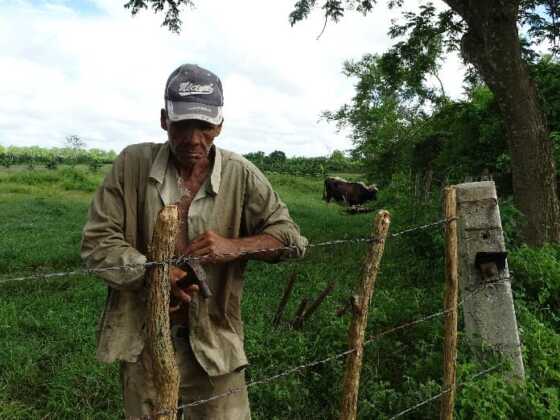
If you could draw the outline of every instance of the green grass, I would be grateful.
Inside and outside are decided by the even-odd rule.
[[[66,278],[0,283],[0,419],[121,419],[122,403],[116,366],[95,362],[94,324],[102,310],[106,293],[103,284],[92,276],[74,276]],[[321,359],[346,349],[348,317],[335,317],[335,310],[350,298],[359,278],[366,250],[364,243],[310,249],[304,260],[281,264],[249,263],[243,306],[246,335],[246,348],[250,361],[248,380],[261,378],[316,359]],[[66,168],[55,171],[0,171],[0,279],[38,272],[70,270],[80,266],[78,254],[80,236],[91,194],[91,185],[98,185],[102,175]],[[458,393],[457,418],[555,418],[559,408],[560,370],[558,354],[560,339],[552,312],[518,288],[518,314],[522,330],[528,379],[525,389],[503,382],[497,373],[465,387]],[[441,318],[387,336],[366,347],[359,399],[360,419],[386,418],[438,392],[441,375]],[[443,243],[439,228],[388,241],[370,312],[368,335],[442,309]],[[254,419],[320,419],[337,417],[344,363],[339,359],[249,390]],[[322,180],[273,174],[270,179],[310,242],[368,236],[374,214],[346,215],[338,205],[322,202]],[[286,312],[288,320],[303,297],[315,297],[330,281],[337,281],[336,289],[300,332],[284,324],[273,330],[271,322],[287,280],[294,271],[298,280]],[[398,183],[381,194],[379,202],[371,204],[389,209],[393,215],[392,231],[438,219],[439,204],[413,205],[404,189]],[[459,352],[458,381],[492,364],[492,359],[481,363],[463,342]],[[438,416],[438,400],[419,408],[405,419],[432,419]],[[525,252],[518,255],[519,265],[530,271],[531,264],[523,264]]]

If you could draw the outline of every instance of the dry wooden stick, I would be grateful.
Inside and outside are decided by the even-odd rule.
[[[302,320],[302,324],[315,312],[325,299],[334,289],[337,283],[333,281],[323,290],[315,300],[307,309],[303,315]]]
[[[442,396],[440,410],[440,420],[452,420],[453,418],[455,391],[457,346],[457,321],[458,315],[457,311],[458,289],[458,256],[457,233],[456,206],[456,192],[454,187],[447,187],[444,191],[444,213],[445,217],[448,221],[445,228],[445,281],[444,304],[445,317],[444,320],[444,330],[445,332],[443,354],[443,391],[447,391]]]
[[[284,311],[291,294],[297,276],[297,272],[293,272],[290,277],[279,305],[275,316],[273,320],[272,325],[276,327],[280,322]]]
[[[355,308],[351,325],[349,331],[349,346],[356,351],[349,354],[346,364],[340,420],[352,420],[356,419],[357,413],[357,405],[360,375],[362,365],[363,351],[363,346],[369,306],[384,249],[385,240],[389,229],[390,221],[390,214],[384,210],[380,210],[377,215],[374,222],[373,237],[378,239],[371,244],[366,262],[366,267],[359,290],[359,299]]]
[[[179,375],[171,335],[169,313],[170,293],[169,264],[160,264],[150,269],[149,278],[150,276],[147,309],[147,346],[153,360],[153,371],[154,381],[158,394],[153,413],[167,413],[158,415],[157,419],[175,420],[179,391]],[[178,226],[178,208],[174,205],[164,207],[160,212],[154,230],[151,248],[149,254],[149,259],[153,261],[164,261],[172,258],[176,241],[176,234]]]
[[[344,306],[339,307],[336,311],[336,316],[341,317],[347,313],[350,309],[355,312],[359,312],[359,296],[355,295],[353,295],[349,297]]]
[[[302,324],[302,320],[306,310],[309,299],[305,296],[300,303],[300,304],[291,323],[293,327],[297,329],[301,328]]]
[[[337,317],[341,317],[346,314],[346,313],[350,308],[352,304],[351,299],[352,298],[348,298],[346,302],[341,306],[340,306],[336,309],[335,313]]]

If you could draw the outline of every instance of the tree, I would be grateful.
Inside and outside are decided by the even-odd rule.
[[[346,160],[346,158],[343,152],[335,149],[335,151],[334,149],[329,157],[329,160],[336,164],[344,164]]]
[[[367,54],[358,62],[347,61],[344,65],[344,75],[358,79],[355,95],[350,104],[346,104],[336,111],[323,113],[323,117],[330,121],[335,121],[338,128],[350,128],[350,136],[355,147],[352,153],[353,157],[367,162],[366,172],[369,180],[383,187],[390,183],[392,176],[410,166],[410,156],[406,156],[407,144],[412,144],[417,121],[422,119],[423,115],[419,108],[419,100],[415,98],[423,95],[414,95],[412,91],[426,92],[420,85],[413,88],[403,80],[396,81],[403,76],[403,72],[394,73],[395,66],[387,66],[387,60],[380,56]]]
[[[268,157],[269,160],[273,162],[276,162],[280,164],[285,162],[287,158],[284,152],[282,151],[277,150],[272,152],[271,152]]]
[[[527,217],[528,221],[524,236],[529,244],[538,245],[548,241],[560,241],[560,209],[556,189],[556,171],[553,156],[552,144],[544,115],[539,106],[535,85],[530,78],[526,62],[522,58],[520,40],[517,27],[520,0],[507,0],[489,2],[485,0],[445,0],[466,21],[468,28],[462,40],[462,49],[464,57],[476,67],[482,78],[493,92],[504,118],[512,164],[514,199],[515,204]]]
[[[530,0],[444,0],[451,10],[436,14],[430,3],[426,3],[420,14],[407,13],[408,26],[394,26],[392,30],[394,35],[410,34],[409,42],[399,46],[414,47],[413,41],[417,43],[415,50],[421,52],[435,50],[425,41],[440,40],[433,45],[437,48],[442,42],[452,49],[458,40],[463,58],[474,66],[478,73],[494,94],[505,123],[512,164],[514,199],[515,205],[528,217],[523,236],[529,244],[538,245],[548,241],[560,241],[560,210],[556,189],[556,171],[553,155],[553,147],[544,115],[539,106],[535,87],[522,54],[522,44],[518,31],[518,23],[522,22],[531,25],[529,33],[533,35],[533,43],[547,39],[554,42],[558,39],[560,25],[557,20],[560,10],[558,1]],[[325,17],[337,21],[343,16],[347,7],[357,5],[356,9],[364,13],[371,11],[375,1],[327,0],[321,3]],[[308,16],[312,8],[318,6],[316,0],[299,0],[290,16],[292,24]],[[417,61],[412,54],[412,64],[422,63],[422,59],[428,58],[426,68],[432,68],[437,55],[419,54]],[[389,6],[402,5],[402,0],[389,0]]]
[[[83,140],[77,135],[67,135],[65,139],[65,143],[66,147],[68,147],[74,150],[79,150],[84,148],[86,144],[84,140]]]
[[[189,0],[130,0],[123,6],[131,10],[132,15],[136,15],[141,9],[147,9],[149,5],[155,13],[165,13],[164,21],[162,22],[162,26],[167,27],[171,32],[179,33],[181,28],[182,22],[179,16],[181,7],[184,6],[188,6],[193,7],[194,5],[193,1]]]
[[[432,65],[439,55],[434,49],[441,45],[453,48],[459,41],[463,58],[474,66],[478,73],[494,94],[505,121],[512,165],[514,198],[515,205],[527,216],[528,223],[523,234],[528,244],[539,245],[548,241],[560,241],[560,208],[555,188],[556,176],[552,144],[544,114],[539,107],[536,90],[522,55],[523,48],[518,31],[518,23],[530,25],[529,35],[534,43],[549,40],[556,46],[560,31],[560,24],[557,19],[560,14],[559,0],[443,0],[451,9],[438,14],[432,11],[432,16],[436,16],[437,25],[431,25],[431,19],[415,19],[418,15],[408,14],[408,26],[391,28],[395,34],[411,33],[413,41],[418,41],[416,52],[431,51],[437,54],[418,54],[418,61],[413,54],[409,56],[412,64],[420,63],[420,59],[427,59],[423,68],[427,71],[438,69]],[[364,14],[372,11],[377,0],[298,0],[289,18],[292,24],[308,17],[314,8],[322,8],[326,20],[339,21],[348,8]],[[173,30],[178,18],[180,4],[193,2],[177,0],[132,0],[127,3],[134,13],[150,4],[156,12],[163,11],[166,3],[168,7],[163,24]],[[389,7],[402,6],[404,0],[386,0]],[[423,2],[424,7],[430,8],[431,3]],[[438,40],[430,47],[429,40]],[[415,46],[409,42],[402,46]],[[418,29],[427,29],[427,31],[414,31]]]
[[[77,164],[81,163],[80,161],[80,157],[86,145],[85,141],[81,139],[78,135],[68,135],[65,139],[65,145],[67,149],[69,149],[70,160],[70,164],[73,168]]]

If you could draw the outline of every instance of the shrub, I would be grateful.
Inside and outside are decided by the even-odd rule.
[[[533,248],[523,245],[509,255],[509,260],[514,276],[514,286],[522,291],[529,299],[537,302],[541,305],[550,306],[555,312],[560,309],[560,245],[546,245],[541,248]]]
[[[64,168],[65,169],[60,170],[62,177],[62,185],[65,190],[74,190],[90,192],[95,191],[98,185],[98,183],[96,179],[90,176],[84,171],[78,168],[74,167]]]
[[[94,173],[97,173],[100,169],[102,167],[103,163],[101,160],[95,158],[91,158],[88,163],[89,170]]]
[[[55,172],[22,170],[10,174],[4,178],[5,182],[10,183],[26,185],[39,185],[52,184],[57,183],[60,179],[59,174]]]

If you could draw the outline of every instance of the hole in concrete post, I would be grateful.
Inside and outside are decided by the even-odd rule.
[[[490,236],[488,232],[483,232],[482,235],[482,239],[487,240],[488,240]]]

